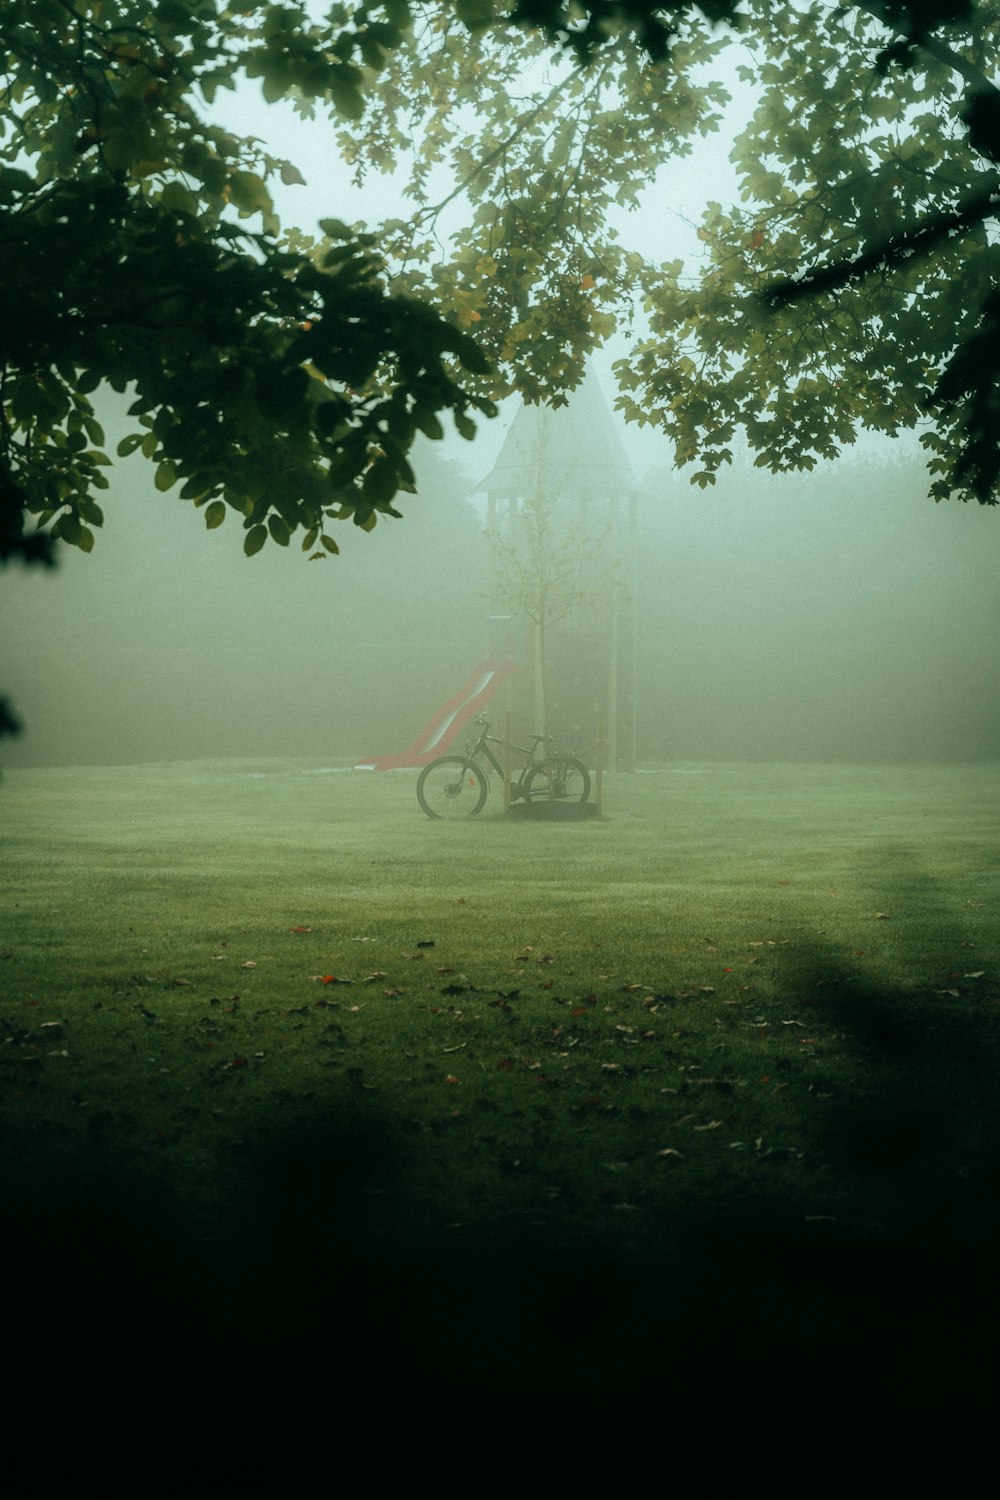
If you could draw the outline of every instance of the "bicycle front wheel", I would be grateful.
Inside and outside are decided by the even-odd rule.
[[[420,806],[428,817],[442,819],[458,819],[478,814],[485,802],[489,788],[485,774],[478,764],[467,762],[462,756],[440,757],[423,768],[417,781],[417,798]]]
[[[531,770],[526,778],[524,796],[531,799],[555,799],[581,803],[588,801],[591,785],[589,772],[582,762],[570,755],[552,755]]]

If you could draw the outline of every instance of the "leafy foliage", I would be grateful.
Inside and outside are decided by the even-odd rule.
[[[652,331],[632,360],[619,364],[629,417],[658,425],[673,437],[681,463],[701,458],[697,482],[710,483],[741,427],[759,464],[776,471],[807,468],[836,454],[864,428],[892,434],[919,426],[934,478],[932,494],[996,504],[1000,482],[1000,431],[998,427],[997,252],[987,225],[995,217],[1000,187],[1000,93],[989,77],[998,37],[996,17],[988,6],[785,6],[751,5],[747,34],[752,60],[741,72],[757,93],[757,110],[732,152],[742,183],[740,208],[710,204],[699,233],[706,247],[706,266],[692,285],[680,264],[641,271]]]
[[[119,449],[139,449],[156,464],[156,484],[204,507],[210,528],[234,510],[243,525],[248,554],[304,530],[306,549],[338,550],[326,523],[346,517],[368,530],[415,481],[406,453],[417,430],[440,434],[439,412],[450,410],[467,434],[474,430],[470,412],[491,412],[490,401],[462,389],[462,371],[485,372],[486,360],[461,328],[387,287],[373,239],[330,219],[314,255],[281,243],[267,179],[300,180],[297,170],[203,119],[197,107],[241,73],[261,79],[267,97],[319,98],[348,116],[360,110],[363,69],[374,66],[373,47],[398,43],[401,32],[387,21],[338,25],[334,45],[323,51],[302,7],[258,6],[238,15],[201,0],[141,4],[123,0],[17,0],[5,7],[0,38],[4,115],[0,148],[0,252],[6,272],[0,292],[1,465],[8,552],[24,556],[23,512],[52,536],[90,551],[103,518],[95,493],[105,488],[109,456],[89,397],[102,380],[133,393],[139,428]]]
[[[608,218],[613,205],[633,210],[661,164],[717,125],[726,92],[703,71],[734,32],[713,24],[736,17],[731,0],[696,5],[525,0],[507,12],[490,0],[335,4],[321,20],[306,3],[250,5],[238,13],[201,0],[10,0],[0,21],[0,255],[0,467],[4,556],[42,558],[54,537],[89,551],[103,519],[98,499],[110,460],[90,397],[102,380],[131,393],[138,430],[123,443],[156,463],[156,485],[202,507],[210,529],[237,515],[248,555],[298,534],[311,557],[339,550],[328,523],[345,518],[368,530],[415,481],[407,453],[416,431],[439,438],[446,412],[466,438],[503,393],[556,401],[579,381],[587,356],[645,300],[650,334],[619,368],[626,416],[660,426],[707,484],[743,429],[761,465],[809,468],[869,426],[891,433],[923,423],[936,493],[995,501],[1000,467],[997,409],[995,252],[986,229],[999,190],[1000,96],[988,72],[998,26],[987,6],[968,0],[903,0],[838,8],[752,1],[740,17],[759,108],[733,153],[743,181],[743,208],[710,207],[701,231],[707,262],[692,286],[679,263],[655,267],[621,244]],[[359,178],[408,163],[414,214],[370,230],[326,218],[320,243],[281,233],[268,183],[301,181],[297,168],[210,122],[204,110],[240,77],[259,81],[265,97],[339,121],[339,147]]]
[[[382,226],[382,241],[400,284],[434,301],[475,334],[495,366],[489,389],[551,400],[579,380],[586,354],[644,305],[649,334],[617,368],[627,418],[656,425],[672,439],[681,465],[700,459],[695,482],[710,484],[741,431],[760,465],[779,471],[814,467],[870,428],[891,435],[916,426],[929,453],[934,495],[995,502],[1000,478],[997,400],[995,254],[987,227],[996,210],[1000,148],[1000,92],[990,79],[997,24],[988,6],[968,0],[923,0],[830,7],[757,0],[741,11],[623,5],[613,26],[605,6],[580,6],[577,22],[546,2],[530,7],[543,39],[516,46],[485,3],[472,42],[442,12],[422,11],[410,46],[393,53],[379,83],[379,111],[345,127],[340,145],[359,175],[395,166],[412,146],[414,218]],[[654,264],[622,243],[607,220],[613,206],[636,207],[660,166],[717,123],[726,92],[701,78],[718,49],[738,42],[757,109],[732,151],[741,181],[741,206],[709,204],[699,234],[706,251],[702,265]],[[472,210],[442,253],[448,210],[459,195]],[[705,15],[740,21],[739,32],[705,26]],[[444,167],[451,190],[432,194]]]

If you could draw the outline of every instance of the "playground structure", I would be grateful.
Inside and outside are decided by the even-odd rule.
[[[464,728],[490,701],[501,684],[519,669],[513,661],[484,661],[477,666],[459,692],[442,704],[410,746],[398,753],[376,756],[356,763],[354,769],[379,771],[422,767],[446,752]]]
[[[487,530],[493,559],[487,586],[492,621],[507,619],[509,634],[522,634],[525,671],[515,690],[521,698],[519,719],[530,718],[537,732],[554,728],[559,742],[593,741],[599,722],[605,725],[607,770],[634,770],[636,757],[638,692],[637,671],[637,617],[638,508],[641,492],[597,376],[591,370],[563,407],[522,406],[514,418],[494,468],[477,487],[487,496]]]
[[[606,769],[635,769],[637,728],[637,604],[638,504],[641,493],[597,377],[590,371],[564,407],[522,406],[515,416],[494,468],[476,488],[487,497],[487,534],[493,556],[486,581],[488,658],[479,664],[458,692],[445,701],[406,750],[361,759],[355,769],[383,771],[423,767],[442,755],[504,685],[505,708],[541,736],[554,727],[561,742],[591,741],[591,755],[600,737]]]

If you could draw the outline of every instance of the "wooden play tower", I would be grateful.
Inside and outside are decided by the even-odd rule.
[[[607,769],[635,769],[638,710],[637,607],[638,505],[641,491],[623,447],[617,424],[595,374],[591,370],[563,407],[522,406],[515,416],[495,466],[478,486],[488,502],[490,655],[518,655],[526,669],[518,717],[530,717],[535,733],[554,732],[559,740],[581,746],[594,740],[599,722],[604,725]]]

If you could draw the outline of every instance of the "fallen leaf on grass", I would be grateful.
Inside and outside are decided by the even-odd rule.
[[[405,990],[398,988],[391,988],[383,991],[383,993],[386,997],[393,998],[399,997],[405,994]]]
[[[324,975],[315,975],[309,976],[311,980],[321,982],[325,985],[338,985],[351,986],[353,981],[330,974]]]
[[[683,1153],[674,1148],[666,1148],[659,1150],[656,1154],[660,1157],[674,1157],[681,1158],[683,1157]]]
[[[693,1128],[694,1131],[702,1132],[716,1129],[722,1126],[725,1122],[719,1119],[716,1119],[702,1125],[695,1125]]]
[[[245,969],[250,969],[258,967],[255,961],[243,961],[240,966]]]
[[[312,927],[301,925],[290,927],[289,931],[294,934],[307,934],[312,932]]]
[[[386,971],[374,971],[366,976],[365,975],[362,982],[368,983],[383,979],[388,977]]]
[[[248,1066],[248,1059],[244,1056],[237,1056],[221,1066],[223,1070],[228,1070],[242,1068]]]
[[[970,979],[977,979],[985,976],[985,971],[974,971],[963,974],[963,977]],[[47,1023],[50,1024],[59,1024],[57,1023]]]
[[[878,912],[874,914],[876,920],[890,920],[890,914],[886,912]]]
[[[453,1085],[458,1085],[461,1081],[459,1077],[453,1074],[447,1074],[443,1080],[446,1084]]]

